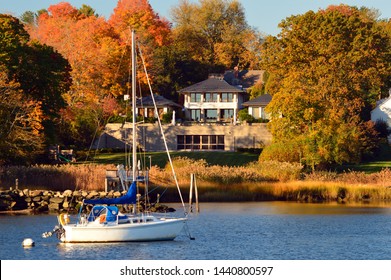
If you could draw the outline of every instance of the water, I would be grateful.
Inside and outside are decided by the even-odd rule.
[[[116,243],[106,244],[62,244],[53,236],[44,240],[41,236],[43,232],[51,230],[57,221],[55,215],[0,215],[0,259],[5,260],[61,260],[65,259],[88,260],[96,259],[103,260],[124,259],[147,260],[232,260],[236,259],[247,260],[257,259],[282,260],[391,260],[391,205],[348,205],[326,204],[308,204],[281,202],[261,202],[259,203],[219,203],[201,204],[201,213],[192,217],[188,224],[191,234],[196,239],[191,241],[185,233],[173,241],[165,242]],[[36,246],[31,248],[23,248],[21,244],[24,238],[31,238],[36,242]]]

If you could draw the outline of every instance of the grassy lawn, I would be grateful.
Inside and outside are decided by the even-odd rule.
[[[380,171],[384,168],[391,168],[391,161],[373,161],[371,162],[367,162],[355,165],[346,165],[342,166],[342,170],[339,171],[359,171],[367,173],[371,173]]]
[[[245,165],[250,162],[257,161],[259,156],[258,154],[247,153],[237,152],[170,152],[171,158],[173,159],[176,157],[186,157],[197,160],[201,159],[205,159],[209,165],[234,166],[241,166]],[[125,155],[122,153],[103,153],[101,154],[97,154],[94,158],[93,162],[101,164],[120,164],[125,162]],[[141,158],[144,158],[147,165],[149,165],[149,161],[151,160],[152,165],[156,165],[162,168],[167,164],[168,160],[167,154],[164,152],[151,152],[140,154]]]
[[[243,166],[251,162],[257,161],[259,156],[258,154],[239,152],[224,152],[220,151],[218,152],[215,151],[211,152],[170,152],[171,158],[180,157],[185,157],[196,160],[203,159],[210,165],[231,166]],[[355,171],[360,171],[368,173],[376,172],[380,171],[384,168],[391,168],[391,148],[383,149],[380,156],[376,160],[353,165],[344,165],[337,168],[336,171],[340,172]],[[125,164],[125,157],[124,153],[99,153],[95,155],[94,159],[89,161],[100,164]],[[150,152],[141,154],[143,160],[148,167],[151,161],[152,166],[156,165],[162,168],[168,163],[168,158],[166,152]]]
[[[359,164],[353,165],[344,165],[339,168],[338,167],[338,171],[359,171],[367,173],[371,173],[380,171],[384,168],[391,168],[391,146],[389,145],[382,145],[375,159],[371,161],[363,162]]]

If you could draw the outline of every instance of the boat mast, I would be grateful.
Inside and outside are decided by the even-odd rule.
[[[136,181],[136,177],[137,159],[136,155],[137,151],[137,142],[136,121],[136,51],[135,32],[136,31],[132,30],[132,82],[132,135],[132,144],[133,142],[132,149],[132,175],[133,181]]]

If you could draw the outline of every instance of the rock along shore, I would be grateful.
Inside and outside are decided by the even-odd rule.
[[[103,191],[87,191],[77,190],[79,191],[66,190],[62,192],[58,191],[36,190],[23,189],[23,190],[16,189],[12,190],[0,191],[0,212],[33,212],[37,213],[46,212],[57,212],[70,211],[76,209],[79,204],[81,204],[84,199],[109,198],[119,197],[126,193],[126,191],[121,192],[119,191],[111,191],[107,192]],[[159,204],[155,204],[148,210],[154,212],[169,212],[174,210],[166,206]]]

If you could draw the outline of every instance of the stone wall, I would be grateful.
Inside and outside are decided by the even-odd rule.
[[[53,211],[57,212],[66,211],[70,209],[75,209],[75,207],[85,199],[118,197],[124,194],[124,192],[114,191],[106,192],[88,191],[77,191],[67,190],[63,192],[56,191],[34,190],[30,190],[26,189],[22,190],[15,189],[13,190],[0,191],[0,211],[16,211],[29,210],[33,212],[42,212]]]
[[[248,149],[258,148],[262,145],[271,143],[272,137],[265,124],[261,123],[247,125],[232,125],[228,124],[224,125],[211,124],[183,125],[164,125],[163,130],[166,138],[168,149],[172,151],[177,150],[177,135],[224,135],[225,147],[225,151],[236,151],[237,149],[250,148]],[[124,148],[124,142],[131,143],[132,131],[130,124],[108,124],[104,133],[101,137],[95,144],[95,148]],[[138,126],[138,141],[145,151],[164,151],[165,149],[160,130],[157,124],[146,124]]]

